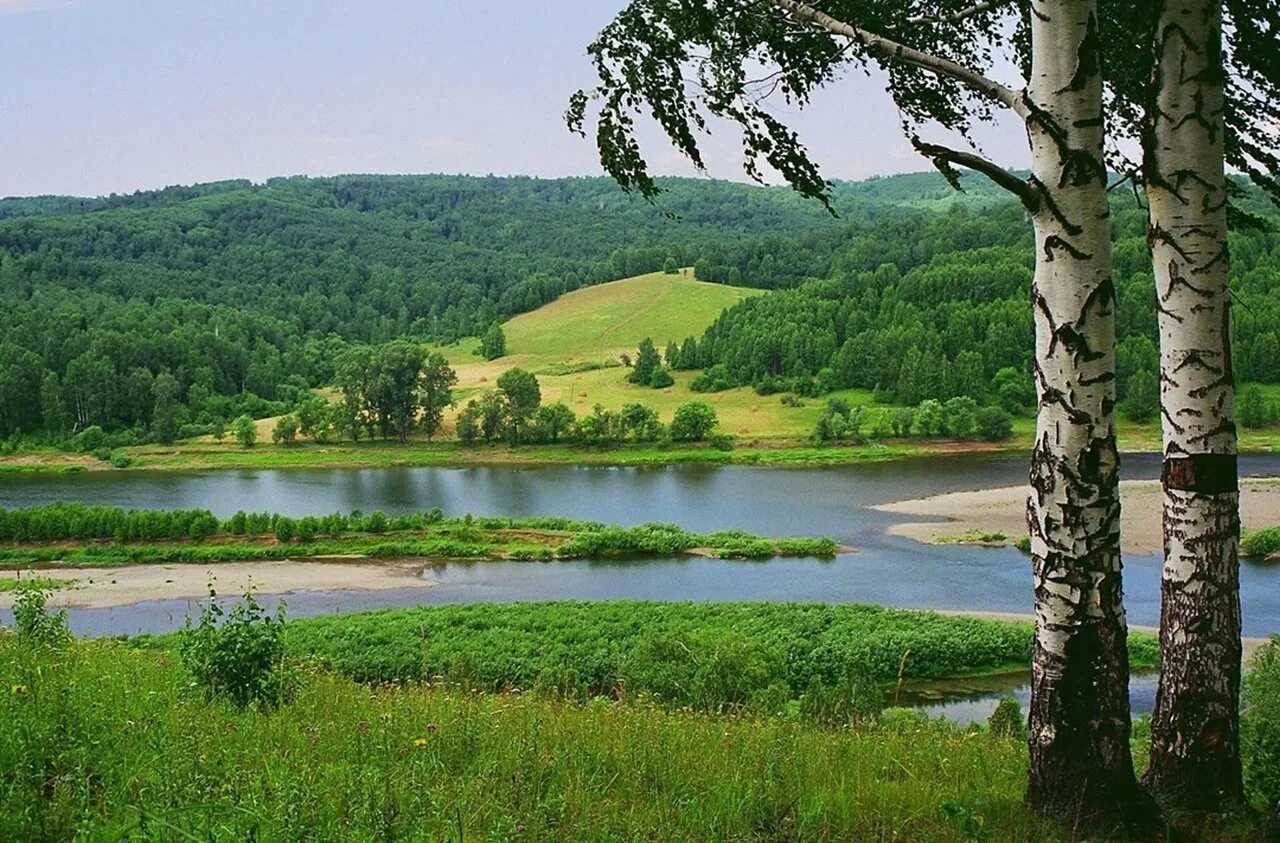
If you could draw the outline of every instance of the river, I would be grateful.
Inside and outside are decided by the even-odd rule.
[[[0,507],[19,507],[62,500],[135,508],[206,508],[223,517],[240,509],[278,512],[295,516],[361,509],[401,513],[438,506],[451,515],[558,515],[624,524],[664,520],[698,532],[737,528],[765,535],[824,535],[858,550],[831,560],[798,559],[746,562],[684,557],[633,561],[587,559],[546,563],[514,562],[453,563],[425,566],[422,576],[439,582],[437,588],[358,592],[298,592],[287,597],[291,616],[427,603],[566,599],[773,600],[875,603],[899,607],[1025,613],[1030,611],[1029,558],[1013,548],[926,545],[885,534],[885,528],[906,518],[870,509],[872,505],[950,492],[1024,483],[1028,464],[1023,457],[947,456],[833,467],[790,468],[735,466],[599,467],[574,466],[211,471],[190,473],[137,471],[0,476]],[[73,610],[71,624],[81,634],[124,634],[172,629],[192,610],[189,601],[172,599],[112,608]],[[1241,572],[1244,634],[1259,637],[1280,629],[1280,571],[1246,561]],[[1126,555],[1126,605],[1131,624],[1154,625],[1158,622],[1159,555]],[[1159,455],[1124,456],[1124,479],[1152,479],[1159,475]],[[1280,475],[1280,454],[1242,457],[1242,475]],[[981,709],[994,694],[974,690]]]

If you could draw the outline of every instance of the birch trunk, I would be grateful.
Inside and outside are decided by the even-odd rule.
[[[1123,612],[1119,531],[1118,460],[1115,429],[1114,316],[1115,305],[1105,171],[1102,160],[1104,130],[1096,4],[1090,0],[1034,0],[1031,13],[1033,64],[1027,93],[1031,114],[1027,122],[1032,154],[1032,183],[1039,195],[1034,215],[1037,264],[1031,293],[1036,326],[1037,438],[1032,458],[1028,515],[1032,544],[1036,622],[1030,716],[1028,804],[1037,812],[1073,827],[1140,823],[1150,816],[1131,764],[1126,617]]]
[[[1144,167],[1149,205],[1149,234],[1159,306],[1164,456],[1162,475],[1165,561],[1161,587],[1161,674],[1153,717],[1150,761],[1145,783],[1171,810],[1219,812],[1237,804],[1242,796],[1238,727],[1241,645],[1238,560],[1239,518],[1234,411],[1234,380],[1230,345],[1220,0],[1165,0],[1156,29],[1155,107],[1149,109]]]

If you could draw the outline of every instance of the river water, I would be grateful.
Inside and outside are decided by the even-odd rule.
[[[547,563],[513,562],[453,563],[426,567],[422,574],[442,587],[369,592],[298,592],[287,597],[291,616],[428,603],[567,599],[770,600],[874,603],[902,607],[1027,613],[1032,608],[1028,557],[1013,548],[930,546],[885,534],[885,528],[906,518],[869,509],[875,504],[958,491],[1025,483],[1026,457],[946,456],[822,468],[726,466],[610,467],[580,466],[261,470],[8,475],[0,478],[0,507],[28,506],[55,501],[73,501],[130,508],[206,508],[223,517],[242,509],[299,515],[358,510],[400,513],[437,507],[452,515],[555,515],[623,524],[665,521],[699,532],[739,528],[761,535],[827,535],[858,551],[829,560],[781,559],[764,562],[725,561],[686,557],[632,561],[590,559]],[[174,600],[71,612],[73,627],[81,634],[125,634],[172,629],[193,609],[187,600]],[[1280,570],[1245,562],[1240,573],[1245,635],[1266,635],[1280,628]],[[1132,624],[1155,625],[1158,620],[1159,555],[1126,555],[1126,607]],[[1126,480],[1158,477],[1159,455],[1124,456],[1122,475]],[[1280,475],[1280,454],[1242,457],[1242,475]]]

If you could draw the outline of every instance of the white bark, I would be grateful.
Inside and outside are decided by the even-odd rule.
[[[1162,582],[1161,638],[1162,670],[1152,727],[1151,761],[1146,781],[1173,809],[1220,811],[1241,799],[1238,721],[1241,646],[1238,563],[1239,515],[1234,414],[1234,379],[1230,345],[1220,0],[1165,0],[1156,29],[1156,96],[1149,108],[1144,167],[1149,209],[1149,239],[1157,288],[1161,351],[1165,559]]]
[[[1036,811],[1067,823],[1141,822],[1147,814],[1133,773],[1129,743],[1128,667],[1122,594],[1119,531],[1118,461],[1115,433],[1114,314],[1115,306],[1105,169],[1102,164],[1103,132],[1099,42],[1095,2],[1078,0],[1034,0],[1031,17],[1033,64],[1027,95],[1031,113],[1027,123],[1032,155],[1032,180],[1041,200],[1035,213],[1036,263],[1032,294],[1036,331],[1036,367],[1039,407],[1028,510],[1033,555],[1036,623],[1031,712],[1029,802]]]

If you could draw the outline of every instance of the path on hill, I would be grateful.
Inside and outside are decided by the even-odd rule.
[[[630,315],[606,329],[600,336],[598,350],[602,354],[608,352],[611,348],[606,339],[612,334],[616,333],[629,324],[639,319],[660,306],[669,296],[674,286],[675,282],[663,283],[658,293],[646,303],[633,311]]]

